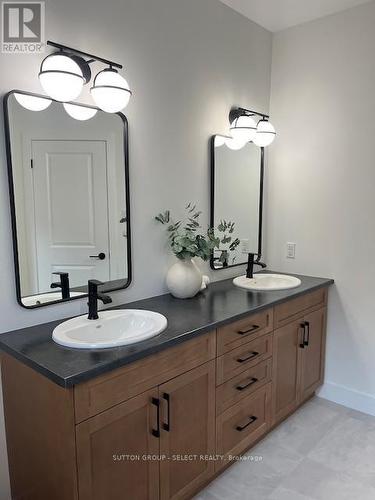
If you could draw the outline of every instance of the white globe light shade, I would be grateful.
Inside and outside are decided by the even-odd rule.
[[[255,138],[257,130],[257,126],[254,120],[251,116],[242,115],[234,120],[231,125],[230,130],[232,137],[236,139],[241,140],[244,142],[251,142]]]
[[[274,141],[276,136],[276,132],[274,127],[271,123],[266,120],[260,120],[258,124],[257,131],[256,135],[253,142],[260,147],[266,147],[270,145]]]
[[[53,54],[44,59],[41,65],[39,76],[40,83],[47,94],[54,99],[61,102],[66,102],[76,99],[80,94],[84,84],[84,80],[82,70],[76,62],[68,56],[63,54]]]
[[[104,111],[110,113],[117,113],[124,109],[127,105],[130,99],[131,93],[128,83],[116,70],[109,68],[98,73],[95,78],[93,86],[91,89],[91,94],[98,107]]]
[[[227,139],[227,137],[219,135],[216,135],[214,140],[214,144],[215,148],[216,148],[220,147],[224,145]]]
[[[95,116],[98,110],[93,108],[88,107],[69,103],[63,103],[66,112],[73,118],[77,120],[83,121],[88,120]]]
[[[28,95],[17,93],[15,93],[14,96],[18,103],[25,108],[32,111],[42,111],[48,108],[53,101],[50,99]]]
[[[238,150],[242,149],[247,143],[247,141],[244,141],[237,138],[229,137],[230,138],[226,138],[225,143],[228,148],[235,151]]]

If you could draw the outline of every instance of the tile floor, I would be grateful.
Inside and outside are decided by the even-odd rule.
[[[260,461],[245,461],[234,464],[197,496],[196,500],[375,500],[375,418],[315,397],[271,433],[246,455],[263,459]]]

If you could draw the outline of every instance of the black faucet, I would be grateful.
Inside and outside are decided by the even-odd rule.
[[[54,272],[53,275],[56,275],[60,277],[60,282],[55,282],[51,283],[51,289],[57,288],[61,288],[62,292],[62,299],[70,299],[70,295],[69,274],[66,272]]]
[[[261,255],[252,253],[248,253],[248,265],[247,269],[246,276],[249,280],[253,278],[254,269],[254,265],[258,265],[262,268],[264,269],[268,266],[266,264],[260,261],[261,257]],[[256,254],[257,255],[257,259],[255,261],[255,259]]]
[[[101,300],[104,304],[108,304],[112,302],[111,297],[100,293],[98,293],[98,286],[103,285],[103,283],[97,280],[88,280],[88,305],[89,309],[88,320],[96,320],[99,318],[98,313],[98,300]]]

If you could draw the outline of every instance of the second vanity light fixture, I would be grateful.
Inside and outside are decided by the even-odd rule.
[[[89,83],[92,77],[90,66],[93,62],[99,62],[109,66],[98,72],[94,79],[90,91],[95,104],[104,111],[110,113],[117,113],[126,107],[132,94],[127,81],[118,73],[118,69],[122,69],[122,65],[117,63],[49,40],[46,44],[57,49],[57,51],[47,56],[42,62],[39,74],[40,83],[48,96],[55,100],[64,103],[65,110],[73,117],[79,119],[89,119],[76,117],[81,115],[78,105],[72,103],[80,94],[84,85]],[[92,110],[91,115],[95,114]]]
[[[276,134],[275,128],[273,126],[269,121],[269,116],[261,113],[243,108],[236,108],[231,110],[229,116],[231,136],[226,143],[229,148],[234,149],[242,149],[246,143],[251,142],[260,147],[267,147],[274,141]],[[256,124],[255,117],[259,117],[260,119]]]

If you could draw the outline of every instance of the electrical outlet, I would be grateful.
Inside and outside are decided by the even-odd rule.
[[[286,257],[289,259],[295,259],[296,255],[296,245],[297,244],[288,242],[286,246]]]
[[[242,254],[246,254],[250,253],[250,240],[248,239],[242,239],[239,241],[241,241],[240,245],[241,251]]]

